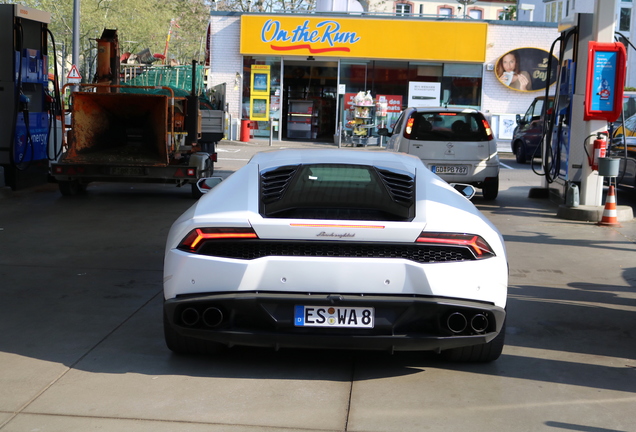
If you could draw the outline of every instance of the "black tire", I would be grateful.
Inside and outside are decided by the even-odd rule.
[[[164,312],[163,322],[164,330],[164,336],[167,347],[173,352],[177,354],[189,355],[194,354],[217,354],[225,351],[227,347],[222,344],[204,340],[197,339],[181,335],[172,327]]]
[[[489,362],[497,360],[500,356],[503,350],[505,343],[505,330],[506,326],[505,321],[499,334],[493,340],[488,343],[451,349],[443,351],[441,354],[444,359],[448,361],[459,362]]]
[[[515,145],[514,149],[515,159],[517,163],[524,164],[528,162],[528,157],[526,153],[525,147],[522,142],[516,142]]]
[[[77,180],[71,180],[69,181],[59,181],[58,184],[60,192],[64,196],[74,196],[86,192],[86,187]]]
[[[498,195],[499,181],[499,177],[494,178],[496,179],[484,182],[482,189],[483,198],[486,200],[495,200]]]

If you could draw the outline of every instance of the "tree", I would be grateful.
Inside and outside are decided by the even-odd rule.
[[[90,82],[94,73],[97,47],[96,39],[100,37],[105,28],[118,30],[119,43],[121,52],[137,53],[147,48],[153,53],[163,54],[169,34],[168,59],[173,60],[180,64],[190,64],[192,60],[204,61],[205,40],[210,10],[268,12],[303,12],[315,9],[315,0],[203,0],[80,0],[80,40],[78,68],[85,81]],[[23,5],[51,13],[51,22],[48,26],[55,40],[55,46],[50,46],[51,59],[54,49],[59,60],[65,52],[64,70],[70,70],[73,38],[73,14],[74,0],[22,0]],[[14,3],[14,0],[6,1],[0,0],[0,3]],[[54,67],[51,60],[49,67]]]
[[[498,19],[501,20],[516,20],[517,14],[517,9],[516,0],[510,0],[507,2],[512,3],[510,6],[504,7],[504,11],[499,15]]]
[[[202,48],[209,18],[210,2],[206,0],[80,0],[80,62],[78,66],[85,81],[91,81],[96,59],[96,41],[101,35],[104,29],[117,29],[122,53],[128,51],[136,53],[148,47],[152,53],[163,53],[171,21],[174,20],[178,25],[172,35],[168,56],[183,64],[189,64],[192,59],[202,60]],[[65,70],[69,70],[73,39],[73,0],[26,0],[22,2],[25,6],[49,12],[51,16],[51,22],[48,27],[52,34],[56,45],[49,48],[51,55],[54,48],[59,59],[66,52]],[[13,3],[13,1],[0,1],[0,3]],[[54,64],[50,61],[50,68]]]

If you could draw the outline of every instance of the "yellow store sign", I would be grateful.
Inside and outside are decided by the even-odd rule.
[[[436,21],[425,21],[386,19],[322,17],[264,15],[242,15],[241,20],[241,32],[240,51],[242,55],[317,56],[349,58],[442,61],[477,62],[483,63],[485,59],[487,24],[478,22]]]

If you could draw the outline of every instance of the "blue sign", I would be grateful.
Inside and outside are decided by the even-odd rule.
[[[28,127],[25,122],[24,113],[19,113],[17,118],[14,142],[14,163],[19,164],[39,160],[48,159],[47,149],[49,132],[49,118],[47,113],[28,113]]]
[[[593,63],[593,67],[591,107],[592,111],[612,112],[614,109],[614,99],[616,72],[617,56],[617,52],[610,52],[598,51],[594,53]]]

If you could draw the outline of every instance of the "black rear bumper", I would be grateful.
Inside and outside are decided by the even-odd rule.
[[[361,349],[395,351],[433,351],[480,344],[488,342],[495,338],[502,328],[506,314],[505,309],[486,303],[437,297],[381,295],[319,294],[261,293],[249,292],[245,293],[225,293],[178,297],[164,302],[164,312],[167,325],[183,336],[216,342],[231,346],[235,345],[273,347]],[[371,307],[375,308],[375,325],[373,329],[320,327],[298,327],[294,325],[294,309],[296,305],[310,306]],[[461,326],[449,326],[450,316],[466,318],[466,328],[460,331]],[[471,322],[477,316],[481,325],[476,330],[471,327]]]

